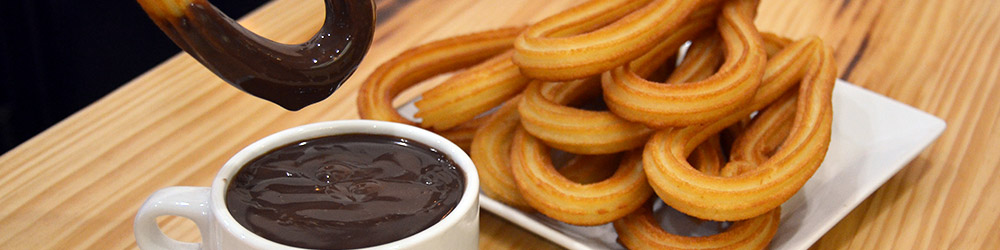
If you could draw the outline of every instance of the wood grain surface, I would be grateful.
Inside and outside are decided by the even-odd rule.
[[[0,249],[135,249],[131,223],[138,207],[154,190],[175,185],[206,186],[226,159],[251,142],[282,129],[318,121],[356,118],[355,97],[360,83],[378,65],[406,49],[441,38],[486,29],[531,23],[582,1],[492,0],[379,0],[378,25],[373,47],[353,78],[329,99],[298,112],[290,112],[231,88],[185,54],[178,55],[0,157]],[[917,1],[891,0],[814,0],[792,1],[763,0],[757,23],[764,30],[795,38],[816,34],[834,47],[841,78],[943,118],[949,126],[941,137],[815,244],[820,249],[998,249],[1000,243],[1000,106],[1000,0]],[[322,1],[276,0],[243,19],[242,24],[266,37],[288,43],[305,41],[322,23]],[[481,249],[546,249],[559,247],[485,211],[481,223]],[[159,224],[167,234],[179,240],[196,241],[200,239],[192,222],[174,217],[164,217]],[[399,100],[413,99],[417,92],[407,91]],[[431,87],[425,83],[415,91]]]

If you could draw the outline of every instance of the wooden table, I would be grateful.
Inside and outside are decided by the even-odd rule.
[[[185,54],[175,56],[97,102],[0,157],[0,249],[137,248],[132,233],[132,219],[143,200],[156,189],[176,185],[206,186],[226,159],[251,142],[282,129],[318,121],[356,118],[355,97],[360,83],[378,65],[409,47],[453,35],[510,25],[531,23],[582,1],[493,0],[483,1],[379,0],[378,25],[373,48],[353,78],[329,99],[298,112],[288,112],[231,88]],[[938,140],[816,243],[816,248],[907,249],[997,249],[1000,242],[1000,117],[1000,0],[922,1],[885,0],[859,1],[788,1],[764,0],[757,21],[762,30],[796,38],[816,34],[834,47],[841,78],[946,119],[949,127]],[[283,42],[301,42],[313,34],[322,20],[322,1],[277,0],[243,19],[242,23],[262,35]],[[554,248],[558,247],[490,213],[482,213],[481,247],[488,249]],[[198,241],[198,232],[189,220],[163,217],[161,225],[166,234],[181,240]],[[399,99],[408,100],[416,95],[408,91]]]

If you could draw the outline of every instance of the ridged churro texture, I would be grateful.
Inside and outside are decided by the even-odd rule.
[[[642,55],[661,40],[679,27],[684,19],[699,7],[715,2],[711,0],[664,0],[646,1],[624,0],[595,0],[580,5],[545,19],[531,26],[516,39],[515,46],[516,50],[514,61],[525,75],[532,78],[550,81],[562,81],[587,78],[622,65]]]
[[[768,213],[747,220],[735,222],[722,233],[703,237],[692,237],[672,234],[664,231],[654,217],[651,208],[651,202],[623,218],[614,222],[614,227],[618,235],[618,241],[629,249],[762,249],[766,248],[777,231],[780,218],[780,210],[776,209]]]
[[[516,185],[510,166],[510,150],[514,133],[520,125],[520,116],[516,110],[521,97],[515,97],[501,106],[492,116],[476,133],[471,146],[470,156],[476,166],[480,176],[482,192],[491,197],[508,205],[524,209],[530,209],[530,205],[525,201]]]
[[[515,27],[480,32],[436,41],[406,51],[377,68],[366,80],[360,89],[357,101],[358,111],[361,118],[366,119],[382,120],[423,126],[441,134],[468,151],[471,146],[473,136],[479,125],[485,122],[485,118],[479,115],[519,93],[527,82],[510,62],[510,54],[503,53],[512,49],[512,41],[524,27]],[[424,122],[418,123],[404,118],[392,104],[395,97],[403,91],[423,81],[438,75],[463,69],[473,67],[450,78],[439,86],[425,94],[425,100],[418,101],[415,105],[422,108],[415,116],[423,118]]]
[[[402,91],[414,85],[437,75],[462,69],[481,63],[510,49],[514,38],[518,35],[523,28],[505,28],[449,38],[429,43],[406,51],[377,68],[366,80],[360,89],[357,101],[359,115],[364,119],[369,119],[391,121],[416,125],[416,123],[408,120],[400,115],[392,103],[393,99]],[[469,121],[474,117],[468,117]]]
[[[821,164],[829,144],[832,115],[831,95],[836,73],[830,49],[814,36],[795,41],[772,34],[759,32],[753,24],[758,0],[694,1],[647,0],[643,1],[595,0],[570,9],[521,30],[467,35],[428,44],[406,52],[380,67],[364,85],[358,105],[364,118],[396,120],[402,119],[390,104],[394,95],[412,84],[444,72],[466,69],[425,93],[416,104],[423,126],[465,142],[474,128],[469,151],[478,168],[484,194],[509,205],[574,225],[597,225],[613,222],[621,243],[629,248],[730,249],[759,249],[767,247],[780,222],[780,206],[806,182]],[[652,216],[651,205],[661,200],[678,211],[700,219],[736,222],[723,233],[706,237],[689,237],[665,233]],[[690,47],[681,55],[681,45],[690,42]]]
[[[447,130],[482,113],[495,107],[521,92],[530,80],[519,73],[518,69],[511,60],[513,52],[511,51],[492,58],[485,62],[458,73],[437,86],[423,93],[420,100],[414,103],[419,110],[414,116],[421,119],[421,126],[438,130]]]
[[[608,111],[583,110],[567,104],[583,102],[586,96],[567,98],[557,98],[541,95],[539,90],[543,84],[558,84],[571,85],[581,88],[599,88],[598,77],[564,83],[556,82],[534,82],[525,91],[525,97],[522,101],[519,110],[522,116],[522,124],[527,131],[550,146],[567,152],[579,154],[606,154],[624,151],[642,146],[653,131],[645,125],[627,120]],[[675,55],[681,45],[709,27],[715,16],[717,8],[709,6],[693,13],[684,24],[636,60],[629,62],[629,67],[634,69],[642,76],[647,76],[666,63],[667,59]],[[580,92],[594,92],[599,94],[599,90],[585,89]]]
[[[549,217],[574,225],[598,225],[611,222],[624,216],[637,208],[653,194],[642,169],[640,151],[627,152],[617,169],[611,177],[596,183],[582,184],[570,180],[561,175],[552,164],[549,154],[549,147],[520,128],[515,134],[511,150],[511,167],[514,177],[522,195],[533,208]]]
[[[831,50],[822,45],[818,39],[810,38],[793,43],[768,62],[763,83],[749,103],[736,112],[720,120],[708,124],[661,130],[654,135],[645,147],[644,167],[657,194],[669,205],[682,212],[700,218],[714,220],[741,220],[757,216],[777,207],[793,195],[812,175],[822,162],[829,144],[832,113],[831,97],[836,71],[833,65]],[[686,159],[698,144],[720,131],[772,103],[793,86],[798,86],[795,117],[787,139],[781,145],[767,160],[749,170],[731,177],[709,176],[694,170]],[[726,165],[748,164],[742,161],[731,161]],[[740,152],[740,148],[733,148],[734,152]],[[795,85],[801,79],[802,84]]]
[[[658,128],[701,124],[716,120],[731,113],[750,100],[760,82],[766,57],[762,39],[753,22],[757,1],[728,1],[723,4],[722,13],[718,21],[718,32],[725,47],[725,62],[716,74],[704,80],[693,82],[684,82],[665,84],[649,81],[638,75],[625,66],[619,67],[606,73],[603,83],[605,100],[610,110],[623,118]],[[708,36],[698,43],[715,43],[714,36]]]

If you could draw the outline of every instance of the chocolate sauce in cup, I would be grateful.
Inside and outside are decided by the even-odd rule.
[[[285,130],[257,141],[238,152],[221,169],[214,179],[211,187],[167,187],[152,194],[136,214],[134,227],[137,243],[141,249],[303,249],[310,248],[333,249],[473,249],[478,247],[479,219],[479,181],[476,169],[468,155],[452,142],[430,131],[404,124],[367,120],[347,120],[315,123]],[[187,243],[173,240],[161,233],[155,218],[165,215],[183,216],[195,222],[202,236],[202,243]]]
[[[240,224],[256,234],[273,241],[297,247],[324,249],[343,249],[367,247],[395,241],[417,233],[444,218],[458,203],[464,186],[463,173],[449,157],[426,145],[409,139],[391,136],[363,134],[349,134],[317,138],[285,145],[255,159],[242,168],[233,178],[227,190],[225,199],[229,211]]]

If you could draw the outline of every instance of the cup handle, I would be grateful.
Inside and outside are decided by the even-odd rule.
[[[176,249],[195,250],[202,249],[201,244],[178,241],[167,236],[161,231],[156,221],[157,216],[172,215],[184,217],[194,221],[202,235],[203,242],[207,241],[210,217],[209,201],[210,197],[210,187],[185,187],[181,186],[163,188],[153,193],[140,208],[134,220],[134,233],[138,246],[145,250]]]

